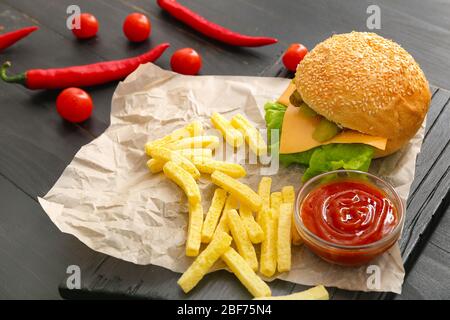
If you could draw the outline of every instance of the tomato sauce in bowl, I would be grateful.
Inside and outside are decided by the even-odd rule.
[[[341,245],[362,245],[372,243],[381,239],[392,231],[398,223],[396,209],[391,201],[381,190],[367,183],[349,180],[345,180],[334,182],[320,186],[309,194],[304,201],[302,205],[301,212],[303,222],[309,230],[324,240]]]
[[[403,206],[401,200],[392,187],[380,179],[368,173],[351,171],[339,170],[313,178],[304,185],[300,191],[297,200],[296,217],[296,226],[299,233],[308,247],[319,256],[330,262],[343,265],[361,265],[371,260],[388,249],[397,241],[401,231],[403,219]]]

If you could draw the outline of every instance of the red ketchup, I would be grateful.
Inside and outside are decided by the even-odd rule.
[[[399,222],[397,211],[395,206],[382,190],[371,184],[360,181],[346,179],[336,181],[322,185],[311,191],[302,203],[300,214],[304,225],[307,229],[320,238],[335,245],[349,247],[367,245],[376,242],[392,232]],[[311,244],[314,251],[329,261],[341,264],[351,265],[361,263],[387,249],[385,248],[373,249],[366,252],[360,250],[340,252],[339,250],[326,250],[322,247]]]
[[[393,230],[398,223],[397,218],[396,210],[391,201],[385,196],[384,192],[371,185],[358,181],[338,181],[333,183],[322,185],[308,195],[303,203],[301,212],[303,221],[306,227],[312,232],[324,240],[340,245],[352,246],[369,244],[378,241]]]

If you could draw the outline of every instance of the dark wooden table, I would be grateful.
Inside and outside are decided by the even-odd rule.
[[[153,0],[76,0],[0,0],[0,32],[36,23],[42,29],[0,54],[0,60],[12,60],[14,72],[37,67],[41,68],[81,64],[136,55],[163,41],[169,41],[173,46],[156,64],[168,69],[170,54],[177,48],[192,46],[202,54],[204,64],[201,74],[280,75],[279,57],[290,42],[301,42],[310,48],[333,33],[347,32],[353,30],[366,30],[367,8],[369,4],[378,4],[381,9],[381,28],[378,32],[401,43],[420,63],[432,85],[442,88],[450,88],[450,2],[443,0],[364,1],[360,0],[321,1],[259,0],[181,0],[187,5],[215,21],[249,34],[273,35],[280,39],[279,44],[257,49],[231,48],[209,40],[178,23],[160,10]],[[56,91],[33,92],[18,86],[0,84],[0,299],[31,298],[48,299],[59,298],[58,286],[66,276],[66,270],[69,265],[92,266],[106,257],[91,250],[72,236],[61,233],[50,221],[37,202],[36,197],[44,195],[51,187],[80,147],[101,134],[109,124],[110,102],[116,83],[88,89],[94,100],[96,107],[92,119],[80,125],[67,124],[60,119],[55,110]],[[422,247],[416,251],[417,259],[411,260],[402,295],[396,299],[450,299],[450,213],[441,205],[442,216],[435,216],[424,235],[420,235]],[[80,5],[83,11],[95,13],[100,22],[100,32],[98,38],[84,42],[75,41],[69,30],[65,29],[66,7],[74,3]],[[131,11],[142,11],[150,16],[153,26],[151,41],[138,45],[130,45],[123,36],[121,29],[123,18]],[[443,119],[440,124],[443,136],[450,130],[450,121],[441,115],[449,108],[448,104],[432,120]],[[129,264],[126,270],[110,270],[107,272],[120,274],[134,268]],[[448,153],[442,153],[445,161],[450,162]],[[154,290],[164,291],[164,282]],[[441,99],[449,96],[442,89]],[[442,179],[449,179],[443,171]],[[423,176],[429,172],[418,172]]]

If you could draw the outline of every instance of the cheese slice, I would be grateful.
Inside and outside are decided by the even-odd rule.
[[[386,138],[367,135],[354,130],[345,129],[334,137],[324,142],[320,142],[313,139],[312,135],[320,121],[320,116],[310,117],[305,115],[289,102],[289,97],[296,88],[292,82],[278,100],[279,103],[287,106],[282,125],[282,132],[280,140],[280,153],[285,154],[301,152],[323,145],[335,143],[342,143],[346,144],[355,143],[370,145],[378,149],[385,150],[387,141]]]

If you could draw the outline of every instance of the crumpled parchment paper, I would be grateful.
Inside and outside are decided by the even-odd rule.
[[[73,235],[94,250],[137,264],[153,264],[181,273],[189,266],[193,259],[186,257],[184,245],[186,237],[187,215],[186,199],[181,190],[161,174],[151,174],[146,167],[147,156],[144,152],[144,145],[147,141],[162,137],[196,119],[201,121],[206,128],[210,128],[210,115],[216,111],[228,117],[238,112],[243,113],[260,128],[265,128],[263,105],[267,101],[276,99],[285,89],[289,83],[288,79],[262,77],[216,76],[184,76],[163,70],[152,64],[146,64],[141,66],[123,82],[119,84],[113,96],[110,127],[99,137],[81,148],[54,186],[39,202],[50,218],[60,230]],[[293,248],[292,269],[289,273],[281,274],[277,278],[301,284],[310,285],[322,284],[352,290],[401,292],[404,275],[404,270],[398,244],[370,264],[379,266],[381,279],[378,288],[366,284],[372,271],[365,266],[357,268],[344,268],[326,263],[302,246]],[[424,130],[423,127],[404,149],[392,156],[372,162],[371,172],[383,177],[392,183],[403,199],[407,198],[414,175],[416,156],[420,149]],[[282,186],[292,184],[298,191],[302,169],[298,167],[282,168],[273,177],[273,190],[280,191]],[[208,209],[215,187],[203,176],[200,180],[204,211]],[[248,176],[242,180],[256,189],[261,176],[259,165],[244,165],[248,171]],[[227,159],[232,161],[233,156],[228,155]]]

